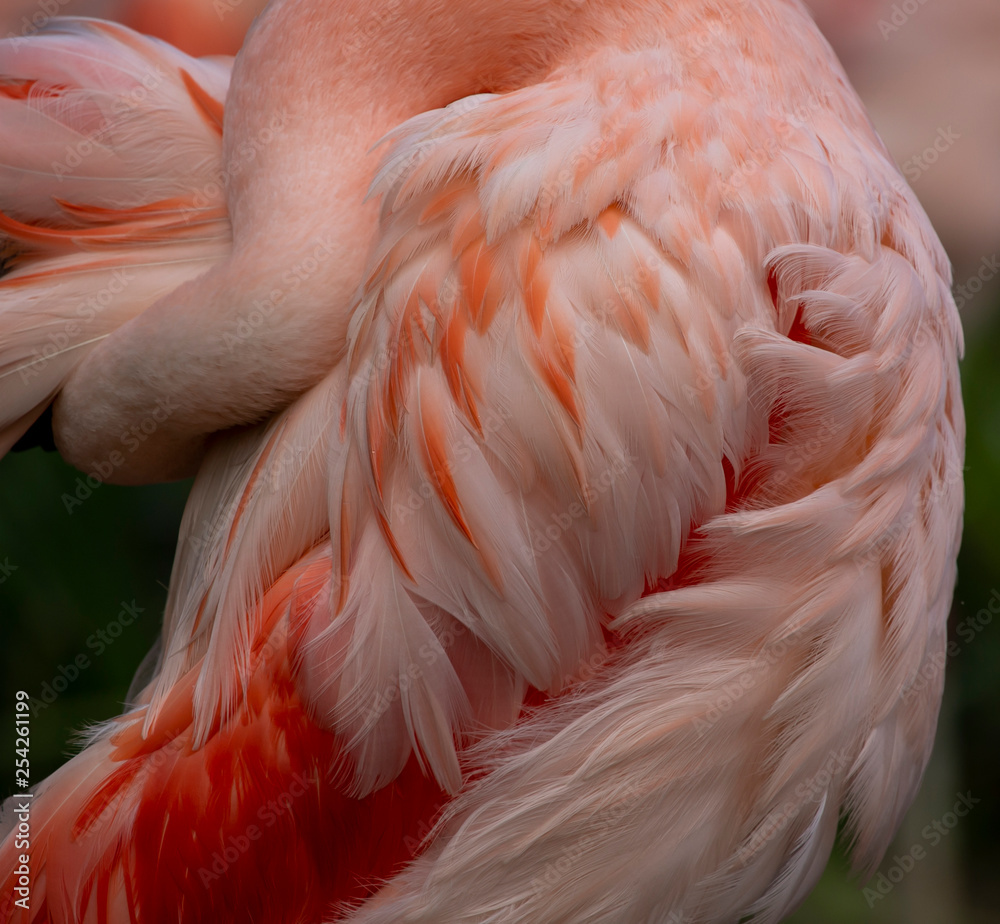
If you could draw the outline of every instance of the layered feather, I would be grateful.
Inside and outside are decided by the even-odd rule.
[[[932,740],[961,504],[962,417],[957,382],[958,327],[943,256],[924,217],[800,13],[783,4],[765,13],[776,47],[805,42],[811,77],[831,91],[814,97],[796,64],[769,70],[742,41],[739,18],[712,34],[713,56],[688,54],[682,40],[663,50],[600,54],[523,91],[470,97],[400,125],[372,190],[383,208],[377,243],[354,309],[347,360],[272,422],[218,440],[199,475],[185,519],[156,674],[124,725],[97,734],[87,792],[99,792],[110,738],[129,761],[167,748],[164,729],[180,727],[193,779],[214,765],[244,781],[227,746],[280,693],[299,725],[263,763],[288,769],[288,748],[306,742],[341,817],[389,791],[424,799],[439,786],[451,799],[418,860],[349,919],[360,922],[602,922],[779,920],[819,877],[845,811],[859,867],[875,864],[916,789]],[[67,887],[90,876],[93,907],[161,908],[170,883],[148,877],[113,838],[48,870]],[[177,829],[142,808],[150,793],[126,788],[121,818],[139,837]],[[190,819],[212,844],[220,818]],[[240,804],[237,782],[211,805]],[[360,897],[338,885],[330,901]]]
[[[221,151],[222,112],[229,79],[229,62],[193,60],[167,45],[109,24],[83,20],[54,20],[29,40],[17,37],[0,41],[0,245],[5,250],[5,273],[0,279],[0,453],[6,452],[42,412],[77,365],[99,341],[189,279],[201,274],[229,252],[230,231],[224,202]]]

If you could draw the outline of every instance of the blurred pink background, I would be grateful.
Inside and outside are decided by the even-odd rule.
[[[923,0],[811,0],[810,5],[821,28],[832,43],[884,140],[928,212],[951,257],[954,267],[956,294],[968,336],[975,331],[1000,287],[1000,273],[989,279],[989,263],[1000,254],[1000,4],[995,0],[951,0],[942,3]],[[970,291],[979,287],[974,278],[984,282],[981,294]]]

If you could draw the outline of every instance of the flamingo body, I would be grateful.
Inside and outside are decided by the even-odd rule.
[[[155,35],[193,56],[218,55],[235,55],[239,50],[246,32],[255,16],[264,8],[264,0],[125,0],[119,18],[124,24],[141,33]]]
[[[960,337],[944,253],[822,40],[798,4],[626,3],[399,4],[388,9],[284,0],[271,5],[237,59],[227,95],[224,72],[114,27],[58,23],[23,52],[3,47],[0,120],[22,119],[35,133],[0,150],[0,172],[25,173],[33,148],[136,90],[146,60],[165,75],[107,152],[108,187],[80,171],[57,199],[54,174],[2,204],[13,269],[0,283],[0,437],[9,447],[54,398],[54,434],[63,453],[82,467],[109,456],[129,422],[172,408],[148,442],[115,466],[114,481],[142,481],[198,471],[181,530],[159,658],[131,708],[43,786],[36,804],[36,900],[26,921],[348,920],[354,922],[600,922],[780,920],[815,884],[846,811],[859,869],[873,869],[914,795],[933,740],[961,509],[962,416],[956,371]],[[37,354],[48,323],[65,324],[76,293],[128,265],[146,275],[52,362]],[[181,133],[166,165],[137,158],[169,124]],[[107,62],[50,75],[52,51]]]

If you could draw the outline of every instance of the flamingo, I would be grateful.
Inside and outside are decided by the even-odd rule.
[[[795,0],[510,0],[504,2],[272,0],[234,61],[194,59],[123,26],[57,19],[31,38],[0,42],[0,221],[7,274],[0,281],[0,452],[50,431],[66,460],[106,481],[130,484],[195,476],[179,537],[161,639],[124,714],[93,729],[86,747],[24,800],[0,851],[4,922],[529,922],[533,924],[778,921],[802,901],[822,872],[843,816],[857,871],[872,873],[916,792],[933,743],[960,529],[964,427],[957,370],[961,336],[945,254],[822,37]],[[18,813],[30,800],[30,852],[18,852]]]
[[[239,50],[246,32],[254,18],[264,7],[264,0],[124,0],[117,19],[137,31],[164,39],[187,53],[196,56],[221,54],[232,55]]]
[[[265,0],[5,0],[0,12],[0,35],[8,37],[26,37],[36,34],[54,16],[96,16],[121,22],[140,32],[160,38],[191,55],[233,55],[238,51],[248,28],[254,18],[264,8]]]

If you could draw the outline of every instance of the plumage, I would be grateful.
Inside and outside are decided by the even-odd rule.
[[[140,482],[198,471],[181,530],[158,658],[130,708],[39,790],[33,921],[216,920],[399,922],[721,922],[781,920],[816,883],[845,813],[858,869],[873,870],[916,792],[934,735],[961,509],[963,423],[956,366],[961,339],[945,255],[822,39],[797,3],[565,2],[338,4],[274,0],[236,60],[224,111],[222,63],[200,64],[116,27],[59,22],[31,41],[32,59],[0,41],[0,117],[34,125],[21,146],[0,144],[0,170],[25,170],[30,153],[135,86],[135,55],[167,72],[112,159],[160,136],[164,150],[104,186],[77,174],[68,212],[43,175],[28,201],[0,192],[16,269],[0,281],[0,351],[12,373],[34,354],[40,305],[61,320],[76,309],[56,282],[61,265],[86,266],[94,286],[120,267],[176,255],[176,288],[127,291],[87,357],[74,350],[36,392],[0,391],[9,446],[54,397],[54,437],[71,462],[105,458],[124,427],[166,401],[174,409],[109,479]],[[272,836],[249,837],[261,806],[295,791]],[[106,72],[48,70],[66,46],[110,65]],[[199,204],[199,178],[223,176],[225,189]],[[30,122],[56,96],[67,109],[55,122]],[[198,203],[198,218],[174,219],[175,200]],[[0,849],[0,870],[14,868],[10,838]]]
[[[220,108],[229,84],[228,68],[218,63],[193,60],[166,46],[107,23],[65,20],[47,28],[44,38],[4,40],[0,107],[5,139],[0,152],[0,229],[13,253],[0,285],[3,339],[0,343],[0,451],[7,452],[49,404],[73,369],[102,339],[188,279],[199,275],[229,251],[230,232],[220,183],[221,126],[211,118],[212,106]],[[106,455],[81,460],[82,468],[109,461]]]

